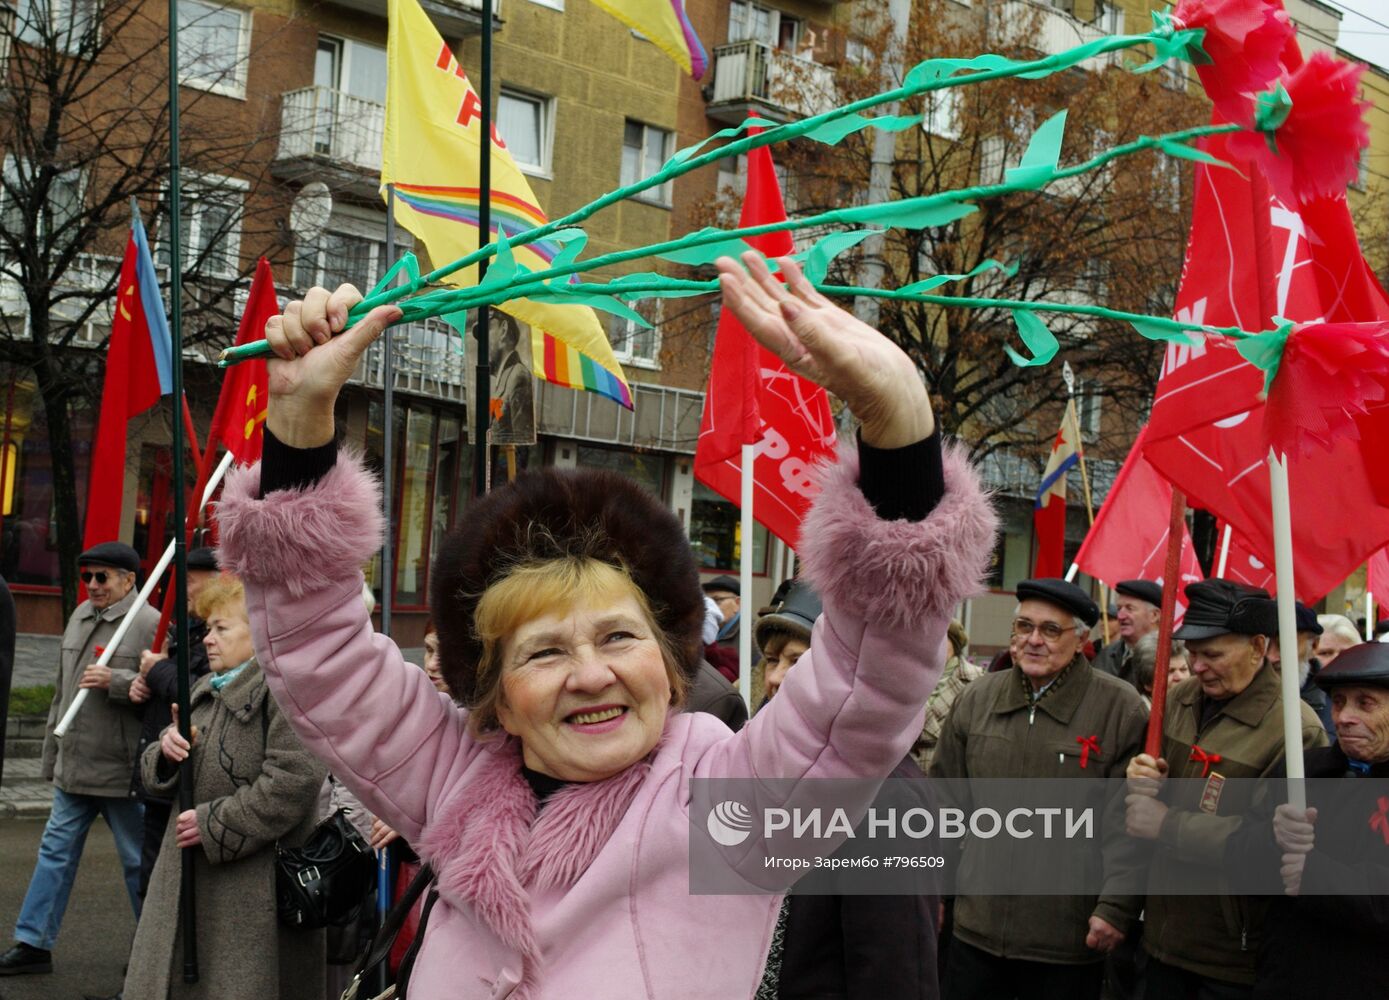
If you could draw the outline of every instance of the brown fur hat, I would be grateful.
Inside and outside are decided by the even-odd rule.
[[[626,569],[649,603],[659,628],[665,633],[679,660],[677,666],[690,679],[697,670],[705,608],[695,560],[687,535],[676,516],[634,481],[609,471],[546,469],[524,474],[469,506],[443,541],[431,577],[430,610],[438,628],[441,672],[455,698],[467,706],[474,702],[482,646],[474,630],[475,609],[485,589],[520,564],[576,556],[590,557]]]

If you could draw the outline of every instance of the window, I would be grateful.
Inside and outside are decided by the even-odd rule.
[[[384,104],[386,96],[386,52],[384,47],[349,39],[320,35],[315,56],[314,84],[367,101]]]
[[[23,240],[25,208],[35,200],[34,190],[35,178],[30,164],[7,154],[3,164],[3,182],[0,186],[0,225],[8,236],[7,242],[12,247]],[[57,174],[53,179],[39,214],[37,238],[41,241],[48,241],[51,234],[78,217],[82,209],[83,196],[82,173],[75,169]]]
[[[743,0],[734,0],[730,5],[728,42],[754,41],[787,51],[796,51],[800,40],[801,24],[799,20],[776,9]]]
[[[199,274],[218,277],[235,277],[240,266],[240,227],[245,193],[249,186],[245,181],[208,175],[189,177],[182,191],[180,211],[181,255],[184,274]],[[166,228],[162,226],[156,261],[162,267],[169,267],[171,252]],[[161,205],[162,221],[168,222],[168,207]]]
[[[656,498],[665,500],[668,459],[661,455],[584,445],[578,445],[576,462],[581,467],[611,470],[633,480]]]
[[[640,123],[629,119],[625,122],[621,166],[620,183],[624,186],[632,185],[657,174],[671,154],[671,143],[672,135],[669,131]],[[632,197],[669,207],[671,197],[671,184],[667,182],[642,192]]]
[[[564,11],[565,7],[565,0],[531,0],[532,3],[560,11]]]
[[[295,286],[304,289],[317,285],[332,289],[344,283],[351,283],[364,293],[375,285],[384,272],[385,242],[343,232],[327,231],[312,242],[301,242],[297,248],[294,275]]]
[[[40,47],[49,47],[71,54],[79,52],[84,46],[94,46],[96,39],[94,34],[99,28],[99,0],[19,0],[15,14],[16,19],[14,31],[19,40]]]
[[[616,358],[622,363],[650,369],[660,369],[660,300],[642,300],[634,306],[653,325],[644,328],[633,320],[609,313],[609,336]]]
[[[929,91],[924,95],[925,101],[923,120],[923,130],[928,134],[952,140],[959,138],[958,112],[961,92],[956,88],[936,91]]]
[[[691,543],[702,569],[738,572],[741,561],[741,520],[738,508],[706,485],[696,481],[693,490],[690,524]],[[766,573],[767,530],[759,523],[754,522],[753,539],[753,571],[757,574]]]
[[[496,119],[496,128],[518,166],[525,172],[549,175],[550,170],[550,147],[551,143],[550,102],[545,98],[503,88],[499,96]]]
[[[1080,433],[1084,441],[1093,442],[1099,437],[1101,426],[1102,391],[1099,385],[1078,379],[1076,387],[1075,401]]]
[[[250,12],[231,7],[225,7],[197,0],[180,0],[178,7],[179,25],[179,66],[182,84],[239,98],[245,95],[250,29]]]

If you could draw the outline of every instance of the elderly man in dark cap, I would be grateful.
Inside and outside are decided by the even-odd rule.
[[[1094,669],[1117,676],[1139,688],[1132,666],[1133,651],[1139,640],[1158,628],[1163,593],[1161,585],[1148,580],[1136,579],[1119,582],[1114,588],[1119,638],[1100,650],[1091,664]]]
[[[1338,744],[1304,751],[1305,776],[1310,779],[1382,779],[1378,781],[1311,781],[1306,784],[1309,809],[1299,810],[1287,803],[1283,780],[1271,781],[1263,788],[1253,816],[1231,841],[1226,863],[1245,868],[1264,890],[1281,880],[1284,893],[1270,904],[1264,938],[1257,956],[1254,997],[1260,1000],[1304,1000],[1310,996],[1389,997],[1389,964],[1382,955],[1389,942],[1389,810],[1385,806],[1383,779],[1389,779],[1389,645],[1367,643],[1349,648],[1319,673],[1315,682],[1329,694]],[[1280,764],[1273,777],[1282,779],[1287,769]]]
[[[1129,765],[1128,830],[1136,837],[1156,842],[1146,906],[1144,946],[1149,955],[1146,1000],[1181,1000],[1198,997],[1248,997],[1254,983],[1254,958],[1261,941],[1266,901],[1233,894],[1224,861],[1228,844],[1251,804],[1250,783],[1229,781],[1270,775],[1284,753],[1281,683],[1276,669],[1267,662],[1268,636],[1277,632],[1276,606],[1266,592],[1215,578],[1187,586],[1188,610],[1175,637],[1186,641],[1192,677],[1169,691],[1160,759],[1141,754]],[[1303,747],[1325,747],[1327,734],[1311,709],[1300,702]],[[1208,884],[1217,896],[1162,894],[1162,886]],[[1169,784],[1167,777],[1193,779]]]
[[[100,814],[113,833],[131,903],[137,915],[142,825],[140,805],[131,792],[130,781],[139,733],[137,677],[140,651],[150,645],[159,617],[153,609],[144,606],[105,667],[95,663],[135,601],[134,585],[140,561],[133,547],[112,541],[93,546],[79,556],[79,573],[89,598],[76,608],[64,632],[54,700],[51,706],[43,753],[43,775],[55,784],[53,807],[39,847],[38,860],[15,927],[16,944],[0,957],[0,976],[53,971],[51,958],[89,827]],[[57,740],[53,730],[81,688],[90,692],[63,740]]]
[[[1058,579],[1026,580],[1017,586],[1018,603],[1011,626],[1011,669],[985,675],[965,687],[944,725],[930,770],[933,777],[956,779],[1004,778],[1025,779],[1069,778],[1092,781],[1097,803],[1105,802],[1106,779],[1123,776],[1127,763],[1141,748],[1147,712],[1132,685],[1092,669],[1080,649],[1099,617],[1097,605],[1078,587]],[[1124,835],[1122,813],[1111,811],[1102,831],[1103,851],[1086,848],[1084,857],[1067,860],[1087,867],[1087,882],[1107,887],[1097,896],[957,896],[944,989],[944,998],[1040,997],[1097,998],[1101,991],[1104,957],[1126,938],[1138,918],[1141,900],[1116,889],[1121,885],[1131,891],[1138,860]],[[1000,851],[992,842],[966,838],[961,865],[971,864],[970,851]]]
[[[1310,607],[1298,601],[1295,606],[1298,659],[1299,689],[1302,700],[1310,705],[1328,732],[1334,735],[1334,727],[1328,694],[1315,682],[1316,675],[1322,667],[1315,655],[1317,643],[1324,630],[1316,614]],[[1276,664],[1280,663],[1280,650],[1277,635],[1270,635],[1268,657],[1270,662]]]

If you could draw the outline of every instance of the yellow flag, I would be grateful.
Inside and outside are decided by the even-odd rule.
[[[480,200],[477,183],[482,145],[479,98],[462,68],[416,0],[389,0],[388,81],[381,178],[383,195],[387,184],[394,185],[396,220],[427,245],[432,260],[439,265],[477,250]],[[498,307],[532,328],[532,366],[536,376],[561,385],[600,393],[631,409],[631,391],[594,311],[587,306],[559,305],[515,299]],[[547,222],[528,184],[494,128],[492,140],[490,222],[494,235],[499,226],[511,237]],[[515,260],[535,272],[547,269],[561,246],[544,241],[513,249]],[[477,266],[450,274],[444,281],[465,287],[477,284]]]

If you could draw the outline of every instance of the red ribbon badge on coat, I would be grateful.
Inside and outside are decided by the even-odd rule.
[[[1097,735],[1091,735],[1087,737],[1083,736],[1075,737],[1081,748],[1079,764],[1080,768],[1085,769],[1088,763],[1089,756],[1092,752],[1096,758],[1101,758],[1100,746]]]
[[[1211,753],[1198,746],[1193,746],[1189,760],[1193,762],[1197,762],[1203,764],[1202,778],[1206,778],[1210,772],[1211,765],[1219,763],[1222,759],[1222,755],[1215,753]]]
[[[1369,825],[1371,829],[1379,832],[1383,838],[1385,844],[1389,846],[1389,797],[1382,796],[1377,798],[1378,811],[1370,816]]]

